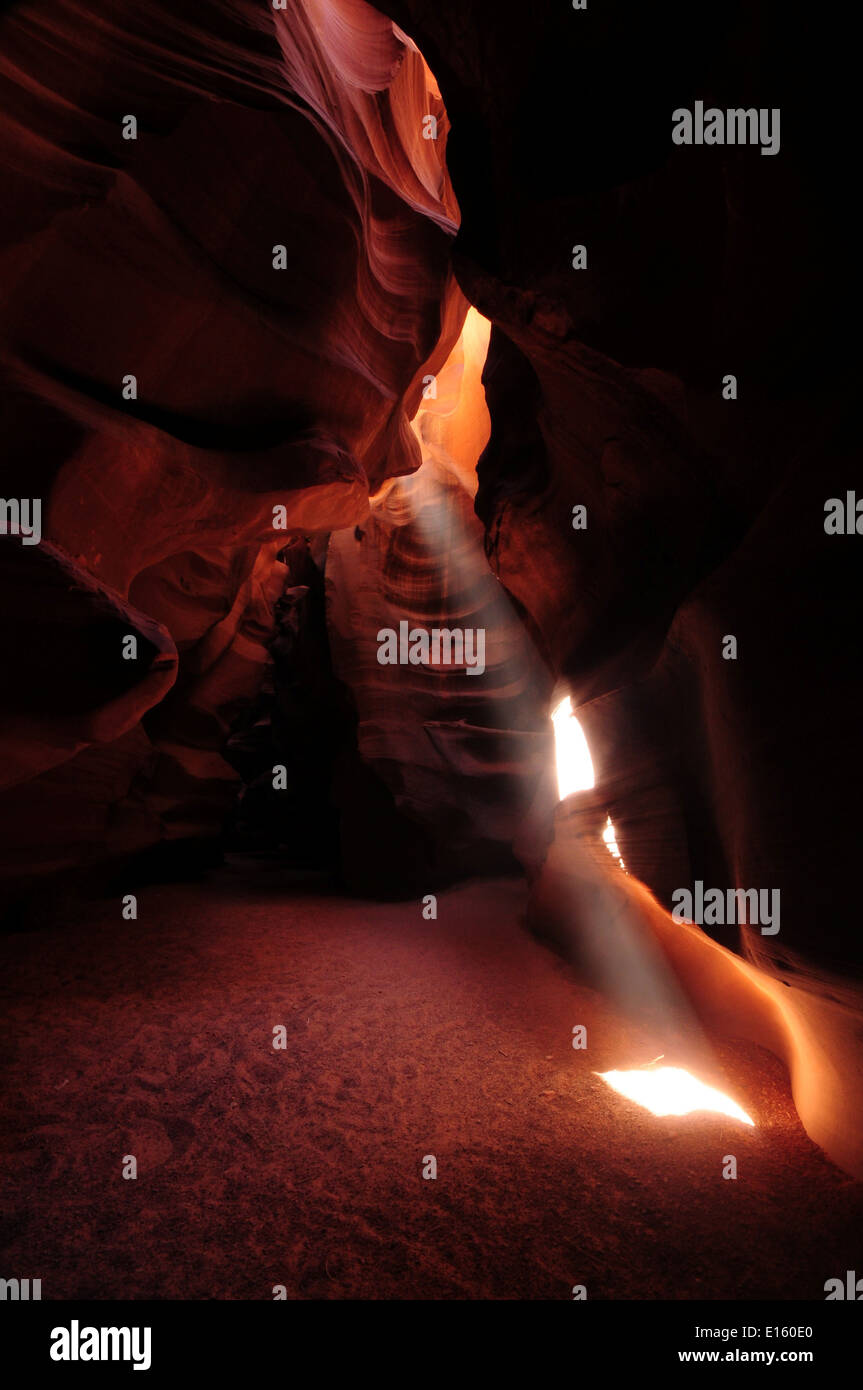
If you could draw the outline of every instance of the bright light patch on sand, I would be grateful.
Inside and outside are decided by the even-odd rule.
[[[594,768],[585,735],[578,720],[572,711],[571,698],[567,695],[556,707],[551,716],[554,729],[559,798],[563,800],[574,792],[591,789],[595,786]]]
[[[656,1116],[683,1115],[696,1111],[710,1111],[728,1116],[754,1127],[754,1121],[732,1100],[717,1090],[699,1081],[684,1069],[673,1067],[624,1071],[612,1071],[597,1074],[619,1093],[647,1109]]]

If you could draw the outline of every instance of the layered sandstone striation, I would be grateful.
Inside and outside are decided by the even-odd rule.
[[[308,804],[351,886],[374,895],[508,863],[515,841],[534,881],[533,920],[568,944],[605,920],[607,894],[624,892],[634,933],[653,943],[708,1023],[769,1044],[789,1063],[803,1122],[837,1160],[859,1171],[860,1018],[854,799],[863,768],[854,729],[860,701],[858,537],[826,534],[823,503],[854,488],[851,353],[841,346],[856,253],[840,109],[806,100],[797,77],[816,66],[807,25],[776,30],[766,3],[707,12],[686,4],[571,7],[545,0],[510,15],[478,1],[290,0],[285,11],[243,0],[199,6],[63,0],[15,6],[0,20],[4,205],[0,245],[3,499],[42,499],[42,545],[3,536],[6,737],[3,875],[43,872],[218,833],[243,777],[248,811],[273,753],[295,770],[294,820]],[[669,930],[672,893],[694,882],[781,892],[782,932]],[[381,666],[377,632],[405,623],[486,631],[486,672]],[[671,112],[694,102],[783,110],[781,149],[674,145]],[[578,704],[597,765],[596,792],[554,816],[548,708],[555,683]],[[337,729],[319,788],[304,801],[303,721],[325,747],[325,710]],[[631,877],[626,888],[610,856],[592,853],[610,810]],[[316,565],[303,577],[283,555],[289,541]],[[270,703],[265,735],[249,715],[263,692]],[[141,644],[134,669],[117,650],[125,634]]]
[[[178,655],[177,685],[126,750],[123,784],[135,780],[134,807],[117,808],[112,824],[143,814],[151,839],[213,834],[236,793],[236,777],[220,754],[234,719],[261,686],[275,605],[287,576],[277,556],[290,533],[321,534],[361,522],[384,479],[417,469],[422,454],[409,422],[421,398],[422,374],[440,368],[458,338],[466,307],[449,267],[457,210],[445,166],[446,116],[434,81],[414,45],[365,4],[295,4],[285,14],[244,0],[195,9],[148,2],[131,12],[106,0],[18,7],[3,18],[1,159],[5,189],[0,266],[3,390],[2,497],[40,497],[44,536],[101,586],[171,633]],[[40,706],[52,706],[45,728],[21,745],[15,780],[30,776],[43,816],[29,859],[67,837],[68,816],[48,773],[72,744],[50,732],[64,717],[57,679],[46,683]],[[85,784],[121,727],[96,717],[74,729],[75,776]],[[17,619],[3,636],[21,668],[31,661],[33,643],[20,644]],[[122,666],[91,699],[97,711],[126,676]],[[45,668],[63,670],[63,645],[45,653]],[[96,855],[112,849],[102,825],[89,850]],[[438,120],[437,141],[421,136],[426,114]],[[28,688],[46,675],[38,666],[20,674]]]

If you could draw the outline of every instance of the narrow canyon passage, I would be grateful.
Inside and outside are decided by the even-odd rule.
[[[658,1034],[625,1021],[523,928],[524,890],[514,881],[484,881],[441,894],[437,921],[424,921],[417,904],[370,905],[298,889],[241,861],[204,884],[152,889],[146,928],[137,936],[117,930],[112,904],[33,938],[7,937],[2,950],[7,1083],[18,1146],[4,1155],[4,1201],[18,1213],[3,1242],[7,1265],[38,1269],[54,1298],[271,1299],[278,1284],[297,1298],[567,1298],[578,1283],[599,1299],[818,1298],[831,1272],[854,1267],[863,1202],[859,1187],[828,1163],[799,1126],[782,1066],[761,1048],[717,1042],[715,1055],[727,1089],[754,1118],[755,1129],[719,1116],[656,1117],[607,1089],[595,1071],[642,1066],[656,1055]],[[137,1183],[116,1181],[119,1154],[138,1155]],[[741,1181],[724,1181],[721,1169],[728,1154],[736,1154]],[[571,1047],[576,1023],[588,1028],[589,1051]],[[273,1050],[273,1028],[286,1028],[286,1049]],[[435,1182],[421,1176],[429,1155],[438,1161]]]
[[[842,343],[858,259],[854,189],[831,112],[811,99],[812,31],[764,0],[714,9],[628,0],[434,0],[19,0],[0,20],[0,1295],[52,1300],[272,1300],[830,1301],[863,1300],[863,975],[859,898],[863,593],[856,354]]]

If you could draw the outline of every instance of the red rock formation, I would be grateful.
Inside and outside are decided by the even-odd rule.
[[[830,99],[820,101],[803,76],[818,67],[805,26],[776,26],[766,5],[732,8],[718,17],[687,6],[535,7],[516,45],[505,22],[489,26],[484,6],[469,0],[458,11],[393,0],[386,7],[419,43],[436,73],[453,126],[448,159],[463,219],[453,257],[463,292],[495,324],[485,376],[493,433],[480,465],[477,504],[493,569],[524,608],[539,647],[580,706],[599,770],[596,811],[611,809],[629,867],[669,905],[671,891],[694,881],[781,891],[782,932],[770,937],[735,927],[719,936],[758,964],[771,996],[790,994],[801,1007],[779,1050],[795,1071],[816,1010],[826,1051],[797,1089],[805,1121],[839,1159],[859,1172],[859,1046],[847,1018],[861,1013],[858,980],[855,788],[863,773],[859,741],[849,734],[862,689],[852,641],[861,619],[854,539],[824,535],[824,501],[852,490],[850,382],[836,363],[847,351],[844,303],[855,277],[842,105],[854,84],[832,77]],[[710,104],[782,107],[782,148],[773,158],[752,147],[684,148],[671,144],[671,113],[696,97]],[[564,891],[550,917],[570,918],[575,909]],[[575,504],[588,507],[587,530],[571,529]],[[722,399],[725,374],[737,377],[737,399]],[[573,269],[573,246],[587,247],[587,269]],[[728,634],[737,637],[737,659],[722,657]]]
[[[164,839],[213,833],[236,785],[221,751],[238,714],[260,690],[284,568],[277,559],[284,533],[327,534],[333,667],[356,703],[358,744],[336,769],[345,861],[366,869],[366,889],[387,878],[393,838],[418,874],[447,862],[455,873],[500,860],[538,783],[529,834],[538,920],[584,924],[565,866],[579,851],[562,812],[551,830],[541,717],[552,680],[574,693],[595,751],[600,785],[582,809],[590,828],[610,808],[632,876],[633,919],[660,943],[707,1016],[775,1047],[788,1061],[809,1130],[849,1168],[862,1165],[852,1111],[859,1070],[856,921],[854,791],[863,769],[853,726],[860,699],[856,538],[824,535],[823,501],[856,486],[842,325],[855,264],[839,102],[816,104],[796,81],[816,64],[805,25],[774,35],[770,7],[591,5],[584,13],[550,0],[510,15],[473,0],[427,5],[414,0],[294,0],[289,11],[233,0],[190,12],[157,1],[63,0],[49,8],[23,3],[2,17],[0,161],[6,180],[0,262],[4,498],[42,498],[45,545],[37,560],[7,536],[29,598],[7,608],[3,650],[16,653],[8,700],[17,752],[8,761],[6,869],[69,866]],[[404,620],[487,625],[493,652],[487,683],[422,671],[388,684],[374,659],[375,631]],[[692,880],[782,891],[781,936],[726,931],[720,941],[668,930],[669,894]],[[694,99],[783,108],[782,153],[673,146],[671,111]],[[491,422],[477,408],[477,360],[460,369],[457,347],[469,301],[493,324],[485,381]],[[103,665],[120,622],[151,645],[136,675]],[[418,413],[427,376],[440,378],[439,408]],[[740,1008],[711,1010],[712,992],[729,986]],[[62,632],[41,620],[54,601],[66,617]],[[586,507],[587,529],[572,529],[573,506]],[[737,377],[737,398],[722,398],[725,374]],[[477,562],[482,523],[491,572]]]
[[[359,756],[388,788],[399,811],[420,831],[424,847],[412,876],[398,884],[417,890],[466,875],[512,867],[511,844],[552,751],[546,712],[551,683],[513,607],[490,572],[483,551],[483,531],[470,502],[476,486],[475,462],[488,431],[480,378],[488,327],[472,312],[462,340],[435,381],[436,395],[425,400],[413,424],[423,449],[424,466],[410,478],[397,480],[372,502],[370,520],[355,531],[339,531],[331,537],[327,560],[328,616],[335,673],[351,691],[357,706]],[[444,664],[381,665],[381,631],[399,633],[402,623],[406,634],[436,631],[482,633],[482,660],[472,646],[469,657]],[[350,785],[340,790],[342,813],[362,838],[370,881],[380,890],[392,875],[385,845],[377,847],[362,799]]]
[[[0,787],[14,787],[71,758],[89,743],[111,743],[136,727],[147,710],[159,703],[174,683],[177,672],[177,650],[167,630],[96,581],[85,570],[48,542],[30,548],[10,536],[0,541],[0,614],[7,656],[0,676],[0,699],[4,711]]]
[[[366,4],[295,5],[290,16],[247,3],[223,3],[191,17],[149,2],[131,14],[106,0],[18,8],[3,20],[4,120],[0,143],[7,195],[0,256],[5,386],[3,496],[40,495],[46,538],[67,550],[99,583],[134,601],[173,634],[181,657],[176,693],[147,726],[148,789],[139,784],[155,834],[204,833],[216,828],[232,797],[232,775],[219,753],[235,710],[259,685],[283,570],[276,560],[281,530],[329,531],[364,519],[370,489],[419,465],[421,455],[408,421],[420,398],[423,371],[439,368],[458,336],[465,308],[448,266],[456,209],[444,163],[447,122],[435,84],[415,47]],[[421,138],[425,113],[439,120],[438,140]],[[137,139],[124,139],[124,112],[137,118]],[[54,792],[43,787],[48,818]],[[282,246],[287,270],[274,269]]]

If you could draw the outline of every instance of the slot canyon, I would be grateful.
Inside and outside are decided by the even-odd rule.
[[[809,100],[818,36],[768,0],[722,6],[446,0],[22,0],[0,15],[0,572],[0,945],[3,992],[1,1278],[40,1279],[43,1300],[814,1300],[863,1264],[863,997],[857,881],[861,602],[856,454],[853,187],[840,109]],[[769,144],[762,125],[706,124],[713,107],[774,114]],[[701,139],[672,139],[674,112],[700,104]]]

